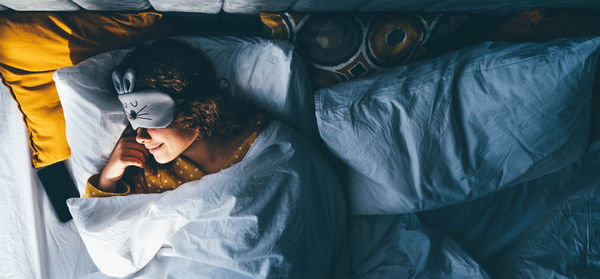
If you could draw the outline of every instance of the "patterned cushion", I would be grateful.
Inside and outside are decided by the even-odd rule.
[[[430,43],[443,38],[467,19],[466,15],[458,14],[450,16],[441,14],[296,14],[286,13],[260,13],[261,20],[265,27],[265,32],[268,37],[293,41],[310,65],[309,73],[313,84],[316,88],[325,87],[394,66],[416,60],[426,54],[426,47]]]

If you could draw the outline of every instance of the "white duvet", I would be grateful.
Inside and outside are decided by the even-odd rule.
[[[322,157],[291,129],[276,120],[261,133],[243,160],[229,168],[185,184],[174,190],[159,194],[141,194],[119,197],[80,199],[70,199],[68,203],[76,225],[90,255],[101,271],[107,275],[119,277],[130,276],[138,278],[337,278],[346,277],[337,270],[348,270],[348,253],[344,252],[345,218],[343,194],[340,184]]]

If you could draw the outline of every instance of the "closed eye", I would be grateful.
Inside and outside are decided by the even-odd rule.
[[[134,107],[137,107],[138,103],[136,99],[135,103],[134,105],[131,101],[130,104],[131,105]]]

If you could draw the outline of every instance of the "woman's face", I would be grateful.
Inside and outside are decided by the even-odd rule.
[[[137,131],[136,141],[141,144],[143,144],[148,151],[153,155],[156,162],[163,164],[171,161],[177,157],[191,145],[195,141],[197,134],[192,130],[173,127],[168,127],[166,128],[138,128]]]

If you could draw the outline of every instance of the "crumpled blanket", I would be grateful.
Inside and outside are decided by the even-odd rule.
[[[156,278],[345,278],[343,271],[349,272],[349,256],[343,243],[346,236],[344,195],[340,184],[326,162],[307,141],[282,123],[274,120],[258,137],[243,160],[229,168],[182,185],[177,189],[159,194],[141,194],[109,198],[69,199],[68,204],[79,232],[93,261],[104,274],[117,277]]]

